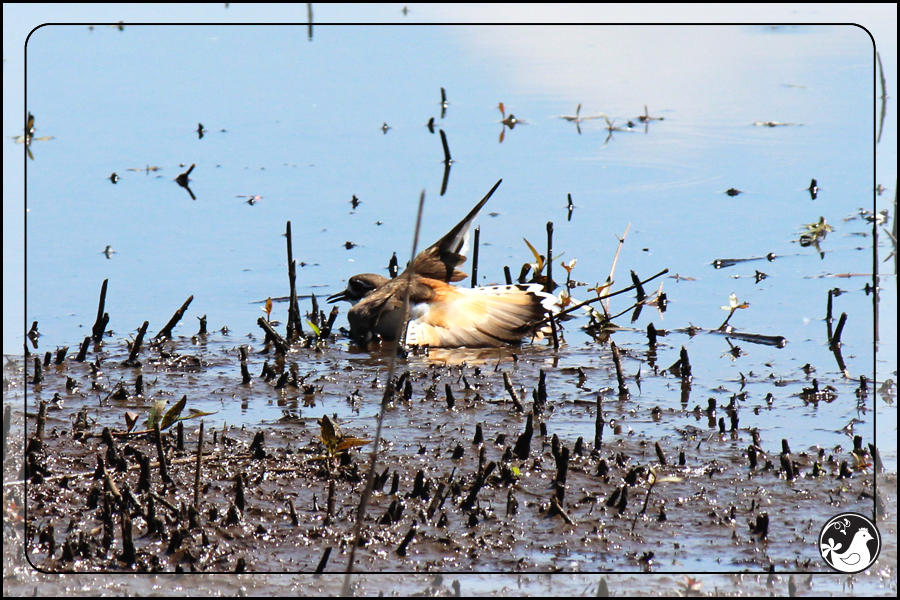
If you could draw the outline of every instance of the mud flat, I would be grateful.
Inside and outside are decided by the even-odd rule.
[[[527,583],[525,593],[536,593],[546,573],[567,573],[566,585],[598,586],[596,572],[671,573],[664,578],[673,593],[688,585],[679,572],[722,573],[716,581],[734,581],[726,573],[745,573],[764,585],[792,573],[798,583],[819,572],[812,582],[847,580],[825,571],[815,546],[821,522],[837,510],[870,514],[877,506],[885,543],[879,564],[890,565],[849,579],[867,581],[873,591],[896,584],[895,475],[879,475],[876,500],[873,475],[881,465],[874,447],[797,447],[742,424],[767,406],[757,393],[683,402],[686,378],[663,368],[644,375],[641,396],[618,392],[610,347],[585,349],[536,345],[498,351],[431,351],[400,360],[398,384],[386,407],[382,444],[355,567],[363,582],[376,582],[372,574],[423,572],[444,574],[443,583],[432,587],[433,579],[396,579],[399,589],[454,593],[449,581],[469,573],[521,573]],[[244,352],[227,333],[216,332],[151,343],[134,362],[126,343],[112,339],[92,347],[82,362],[69,355],[6,360],[3,391],[9,420],[20,424],[22,400],[27,402],[27,435],[13,427],[5,441],[4,518],[5,545],[5,573],[15,573],[22,558],[47,573],[173,572],[334,573],[345,572],[370,454],[377,407],[385,393],[386,353],[358,353],[337,341],[292,350],[279,358],[259,340],[243,338]],[[152,404],[165,399],[160,436],[145,426]],[[492,580],[469,576],[476,590],[492,589]],[[178,420],[164,414],[184,397]],[[816,383],[842,393],[846,381]],[[303,583],[328,589],[326,580],[305,579]],[[243,384],[240,357],[253,375]],[[794,401],[827,402],[834,399],[809,397]],[[128,418],[138,419],[128,434]]]

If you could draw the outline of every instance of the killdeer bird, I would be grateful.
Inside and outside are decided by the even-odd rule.
[[[391,279],[372,273],[359,274],[351,277],[345,290],[328,298],[329,302],[348,301],[354,304],[348,313],[351,337],[356,343],[365,344],[376,334],[389,341],[394,340],[404,319],[404,300],[408,285],[409,295],[409,318],[406,328],[406,344],[433,347],[493,347],[519,343],[526,337],[542,338],[545,330],[534,326],[550,312],[557,312],[556,297],[542,291],[541,285],[504,285],[470,288],[457,287],[449,284],[465,279],[467,275],[455,267],[465,262],[470,225],[499,185],[500,180],[460,223],[437,242],[417,255],[412,264],[396,278]]]

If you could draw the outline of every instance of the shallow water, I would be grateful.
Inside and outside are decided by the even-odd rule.
[[[874,353],[872,297],[863,290],[872,277],[835,275],[872,273],[872,227],[857,211],[873,207],[872,42],[858,27],[830,27],[317,27],[311,44],[303,27],[128,27],[124,29],[56,26],[36,30],[28,45],[29,105],[39,132],[56,139],[34,142],[28,168],[27,322],[39,321],[39,353],[67,344],[73,352],[93,324],[101,281],[109,278],[110,359],[125,352],[124,341],[146,319],[153,335],[190,294],[195,299],[176,331],[179,352],[197,356],[204,365],[200,374],[143,367],[154,392],[190,397],[189,407],[216,412],[213,425],[275,426],[281,420],[337,414],[344,429],[371,432],[377,401],[370,390],[361,404],[347,401],[349,393],[384,375],[385,360],[351,352],[345,341],[323,354],[302,351],[288,360],[323,389],[310,397],[239,384],[237,345],[252,345],[251,373],[261,369],[260,301],[287,294],[284,224],[291,220],[300,294],[334,294],[355,272],[382,272],[394,251],[402,262],[409,255],[417,194],[427,190],[422,239],[428,245],[455,223],[499,178],[505,180],[482,213],[479,283],[502,282],[504,264],[515,273],[532,257],[521,237],[543,249],[546,221],[554,221],[554,277],[565,277],[560,262],[579,259],[571,277],[587,284],[573,292],[581,300],[608,275],[618,241],[630,224],[616,270],[616,289],[629,284],[629,269],[645,277],[664,269],[692,280],[660,279],[670,302],[664,316],[647,306],[632,330],[615,333],[629,377],[642,370],[641,388],[630,378],[630,401],[606,400],[604,411],[622,427],[622,443],[666,441],[675,450],[689,424],[710,437],[717,430],[692,411],[713,396],[722,406],[743,390],[740,428],[759,428],[772,453],[788,438],[795,453],[852,448],[849,426],[868,443],[875,435],[873,403],[878,402],[878,445],[888,470],[896,471],[896,414],[892,396],[874,393],[886,378],[896,378],[896,279],[882,278],[878,353]],[[548,392],[555,406],[549,429],[570,446],[579,435],[592,440],[596,391],[616,384],[608,348],[580,330],[586,319],[570,322],[558,357],[545,348],[525,350],[518,385],[534,388],[537,368],[548,369]],[[655,361],[662,372],[687,348],[695,376],[690,397],[683,403],[678,378],[653,374],[644,331],[649,323],[674,331],[660,340]],[[725,319],[730,293],[751,305],[728,322],[743,332],[787,338],[785,349],[753,344],[705,332],[692,336],[682,331],[690,325],[714,330]],[[472,414],[436,411],[434,417],[470,435],[475,422],[493,422],[513,436],[523,423],[487,403]],[[827,344],[824,316],[828,289],[846,290],[835,299],[834,314],[848,313],[842,348],[851,380],[843,380]],[[439,196],[444,170],[440,140],[424,126],[430,116],[446,131],[454,160],[446,194]],[[419,436],[411,408],[387,415],[387,436]],[[797,243],[802,230],[823,216],[833,228],[817,251]],[[711,554],[691,553],[663,570],[722,571]],[[557,551],[523,550],[533,570],[569,568]],[[836,387],[836,400],[809,404],[798,396],[813,378]],[[607,132],[605,119],[566,122],[580,102],[582,118],[604,112],[617,127],[635,120],[632,131]],[[121,425],[123,406],[92,411],[99,425]],[[715,270],[715,259],[763,257],[771,252],[778,257]],[[5,326],[4,349],[17,354],[24,338]],[[194,200],[172,180],[190,165]],[[863,404],[855,396],[860,374],[876,382]],[[527,123],[504,129],[497,103]],[[189,341],[204,314],[213,333],[208,338]],[[716,440],[723,457],[740,460],[739,446]],[[877,148],[896,153],[895,125]],[[488,388],[494,401],[506,397],[495,373]],[[430,363],[414,356],[404,368],[426,372]],[[879,266],[891,250],[880,229]],[[440,118],[440,87],[446,87],[450,106]],[[645,105],[661,121],[636,122]],[[611,312],[626,310],[632,299],[614,298]],[[821,188],[815,201],[805,189],[813,177]],[[285,321],[287,304],[278,302],[273,317]],[[753,126],[756,120],[796,124],[777,127]],[[565,198],[570,192],[576,207],[569,222]],[[739,569],[736,556],[727,558],[724,570]],[[493,369],[499,358],[489,355],[483,370]],[[874,206],[887,209],[890,190]],[[605,556],[609,569],[627,568]],[[251,205],[237,195],[263,197]],[[157,165],[157,172],[127,171]],[[209,130],[199,140],[197,122]]]

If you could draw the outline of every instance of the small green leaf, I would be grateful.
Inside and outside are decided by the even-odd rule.
[[[160,424],[160,430],[164,430],[171,426],[179,417],[186,404],[186,394],[175,405],[166,412]]]
[[[543,260],[538,252],[527,239],[523,238],[523,239],[529,248],[532,252],[536,260],[537,266],[537,272],[540,273],[543,268]]]
[[[159,400],[154,402],[153,406],[151,408],[147,421],[147,429],[153,429],[155,424],[160,418],[163,413],[167,400]]]
[[[316,336],[317,338],[321,336],[321,331],[312,321],[308,320],[306,321]]]

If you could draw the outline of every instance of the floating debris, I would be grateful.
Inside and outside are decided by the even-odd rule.
[[[756,121],[752,124],[758,127],[767,127],[790,126],[802,126],[802,123],[784,123],[773,121]]]
[[[30,159],[35,160],[30,148],[33,141],[46,141],[54,139],[54,136],[33,137],[36,130],[34,125],[35,119],[33,115],[29,111],[26,123],[25,131],[24,135],[14,136],[11,138],[17,143],[24,143],[26,147],[26,151]]]
[[[806,247],[812,245],[819,251],[818,244],[825,239],[828,233],[833,232],[833,228],[826,222],[824,217],[820,216],[819,222],[804,225],[807,231],[800,235],[799,242],[801,246]]]
[[[264,198],[259,195],[238,195],[235,197],[242,198],[248,198],[245,202],[251,205],[255,205],[255,203]]]
[[[644,133],[647,134],[649,129],[649,122],[654,121],[660,121],[664,120],[664,117],[653,117],[649,115],[648,108],[646,104],[644,106],[645,109],[644,114],[637,117],[638,121],[644,124]]]
[[[512,131],[516,125],[528,123],[524,120],[518,119],[511,113],[507,116],[504,105],[501,101],[497,107],[500,111],[503,118],[500,122],[504,126],[499,138],[499,142],[502,143],[505,137],[505,131],[507,127]]]
[[[590,120],[599,119],[604,115],[598,115],[586,117],[580,117],[580,111],[582,104],[578,103],[576,110],[576,114],[574,116],[564,115],[559,116],[559,118],[572,122],[576,123],[576,126],[578,134],[581,135],[581,130],[580,126],[581,122]]]
[[[607,125],[605,129],[608,133],[603,145],[604,147],[613,137],[613,132],[628,132],[633,131],[632,128],[633,123],[629,121],[626,127],[615,126],[615,118],[611,122],[607,115],[601,115],[605,120]]]
[[[637,118],[639,122],[646,123],[650,121],[657,120],[661,121],[664,120],[664,117],[653,117],[649,115],[648,108],[646,104],[644,106],[645,110],[644,115],[638,116]]]
[[[127,171],[138,172],[144,171],[148,176],[150,172],[155,172],[160,170],[163,168],[156,166],[152,166],[148,165],[144,168],[130,168],[126,169]]]

